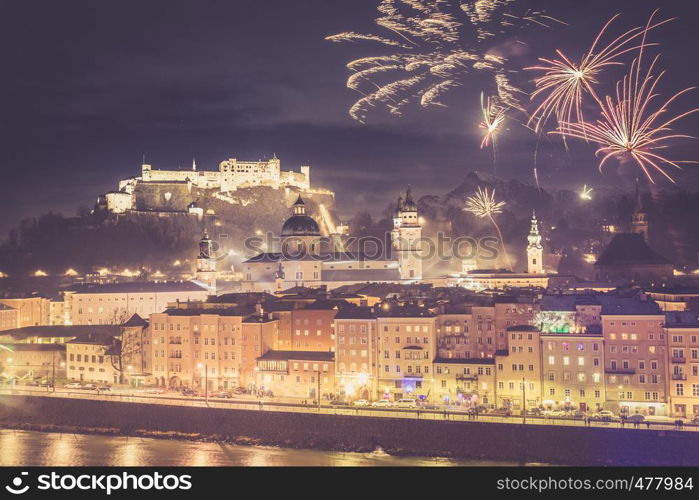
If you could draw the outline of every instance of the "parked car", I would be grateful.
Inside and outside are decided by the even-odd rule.
[[[186,387],[181,390],[181,395],[191,397],[198,396],[198,392],[190,388],[189,388]]]
[[[77,383],[69,383],[65,385],[64,384],[64,388],[71,389],[81,389],[83,388],[82,384],[75,382]]]
[[[231,393],[230,393],[226,391],[222,391],[218,393],[217,397],[220,398],[232,398]]]
[[[83,386],[82,388],[86,390],[97,390],[97,385],[89,383],[84,385]]]
[[[98,385],[97,388],[98,391],[111,391],[111,389],[112,389],[110,385],[102,384],[104,385]],[[161,392],[160,393],[164,392],[164,390],[160,389]]]
[[[416,401],[415,399],[403,398],[404,399],[399,399],[396,404],[397,407],[402,408],[416,408],[417,406]]]
[[[50,381],[46,379],[42,380],[41,379],[40,386],[43,387],[47,387],[51,388],[54,386],[53,382]]]
[[[394,405],[391,401],[384,399],[381,400],[378,400],[371,403],[372,408],[373,407],[390,407]]]
[[[699,425],[699,415],[695,415],[697,416],[694,416],[690,422],[690,423],[695,425]]]
[[[334,400],[329,403],[333,406],[349,406],[349,402],[348,402],[344,400]]]
[[[234,394],[238,395],[247,393],[246,389],[242,387],[236,387],[233,391]]]
[[[645,420],[645,416],[641,414],[633,414],[626,417],[626,422],[634,423],[635,422],[644,422]]]
[[[491,410],[489,413],[490,415],[499,416],[509,416],[513,415],[511,409],[502,407],[504,408],[499,408]]]
[[[369,406],[369,401],[365,399],[359,399],[354,401],[354,406],[362,407]]]
[[[527,408],[526,411],[526,416],[540,416],[542,415],[542,411],[541,409],[537,407],[532,407],[534,408]]]
[[[591,417],[592,420],[608,422],[613,420],[614,418],[614,414],[610,411],[603,410],[598,412]]]
[[[40,386],[40,383],[38,381],[32,380],[28,380],[25,385],[28,386],[32,387],[36,387]]]

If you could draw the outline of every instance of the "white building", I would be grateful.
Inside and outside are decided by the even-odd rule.
[[[167,308],[168,303],[179,301],[202,301],[207,299],[208,289],[193,282],[125,282],[119,283],[77,285],[68,289],[64,295],[64,316],[66,325],[79,325],[120,324],[133,315],[137,314],[142,317],[147,317],[151,314],[161,312]]]

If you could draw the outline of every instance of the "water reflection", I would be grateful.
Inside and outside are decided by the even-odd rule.
[[[241,446],[219,443],[184,441],[118,436],[83,435],[7,430],[0,430],[0,466],[434,466],[517,465],[513,463],[477,461],[461,461],[442,458],[406,457],[395,457],[379,451],[371,453],[351,453],[288,449],[282,448]]]

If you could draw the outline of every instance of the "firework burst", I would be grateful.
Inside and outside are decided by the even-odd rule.
[[[330,36],[325,39],[336,42],[366,42],[376,44],[389,53],[356,59],[346,65],[352,73],[347,82],[347,87],[363,95],[350,109],[349,114],[355,120],[364,122],[370,109],[381,106],[398,116],[406,105],[416,103],[423,107],[444,105],[439,100],[448,91],[461,85],[467,74],[484,72],[490,75],[499,101],[508,107],[522,109],[518,96],[524,93],[510,81],[506,67],[507,59],[490,50],[517,29],[530,25],[548,26],[553,22],[560,22],[537,11],[515,8],[516,0],[381,0],[377,8],[381,15],[374,22],[385,32],[383,36],[348,32]]]
[[[589,187],[586,185],[584,185],[579,194],[580,199],[584,200],[585,201],[590,201],[592,198],[592,194],[593,188]]]
[[[490,97],[484,99],[484,94],[481,92],[481,108],[483,119],[479,125],[479,127],[485,131],[483,140],[480,145],[481,149],[488,146],[492,140],[494,151],[496,134],[500,129],[504,122],[507,109],[492,103]]]
[[[488,218],[494,226],[499,236],[501,245],[509,268],[512,270],[512,266],[506,250],[503,237],[500,228],[492,215],[501,213],[507,203],[500,201],[496,201],[494,188],[491,192],[486,188],[478,187],[477,193],[473,196],[467,198],[464,210],[469,212],[480,218]]]
[[[632,62],[629,73],[616,85],[615,96],[608,96],[600,103],[601,117],[593,123],[583,122],[562,122],[554,133],[584,140],[590,140],[599,144],[596,155],[601,158],[598,168],[602,171],[607,162],[614,158],[620,161],[631,160],[642,170],[651,183],[655,183],[653,174],[660,174],[674,183],[674,180],[666,170],[672,167],[680,169],[682,163],[698,163],[693,161],[672,160],[662,153],[668,146],[668,141],[680,138],[691,138],[691,136],[674,133],[670,127],[679,120],[698,111],[699,107],[668,118],[670,105],[681,96],[695,88],[685,89],[660,102],[655,102],[659,99],[656,89],[665,72],[660,72],[657,77],[653,73],[659,57],[655,57],[646,72],[642,70],[642,54]]]
[[[584,96],[589,95],[600,104],[602,103],[594,87],[600,83],[599,76],[609,66],[624,65],[618,59],[625,54],[652,45],[645,42],[646,33],[651,30],[672,20],[668,19],[654,24],[651,23],[657,11],[652,14],[646,27],[636,27],[625,32],[601,48],[602,42],[609,27],[619,17],[619,13],[611,18],[603,27],[588,50],[577,63],[563,53],[560,49],[556,49],[557,59],[538,58],[542,65],[524,68],[528,70],[544,71],[543,75],[535,80],[536,89],[531,96],[532,100],[544,98],[531,115],[528,124],[533,125],[537,132],[554,115],[559,126],[563,123],[584,122],[582,109]]]

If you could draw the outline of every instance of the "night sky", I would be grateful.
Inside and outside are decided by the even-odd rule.
[[[379,52],[371,45],[326,42],[323,37],[343,31],[382,33],[373,24],[377,0],[116,0],[0,1],[0,57],[4,71],[0,83],[1,163],[2,167],[0,233],[4,233],[24,217],[52,210],[73,216],[80,205],[92,206],[98,194],[115,188],[120,178],[138,175],[142,156],[156,168],[187,166],[195,156],[199,169],[216,170],[220,161],[232,157],[252,161],[277,153],[285,170],[310,163],[313,183],[335,189],[340,213],[348,216],[359,206],[380,212],[408,182],[419,194],[441,194],[458,184],[469,170],[493,171],[491,151],[479,149],[479,97],[485,83],[476,76],[446,98],[447,108],[409,111],[399,119],[377,109],[365,126],[351,120],[346,111],[359,96],[345,87],[348,60]],[[642,25],[655,7],[662,7],[661,16],[680,18],[652,34],[664,54],[660,64],[669,71],[660,89],[665,94],[699,83],[699,2],[687,0],[526,0],[526,4],[571,23],[569,27],[531,28],[517,33],[520,54],[511,60],[512,67],[526,67],[559,47],[574,57],[587,47],[600,27],[616,12],[624,13],[617,29]],[[567,153],[556,140],[543,142],[539,152],[539,169],[543,186],[577,187],[581,184],[628,187],[637,174],[632,168],[611,169],[603,176],[597,172],[592,148],[577,144]],[[513,122],[499,140],[498,175],[532,181],[534,135]],[[699,189],[699,166],[689,166],[677,177],[684,189]],[[696,140],[672,145],[677,159],[699,159]],[[679,122],[677,130],[699,136],[699,114]],[[683,98],[675,109],[692,108],[698,103],[697,91]],[[519,82],[530,91],[531,74],[521,74]]]

